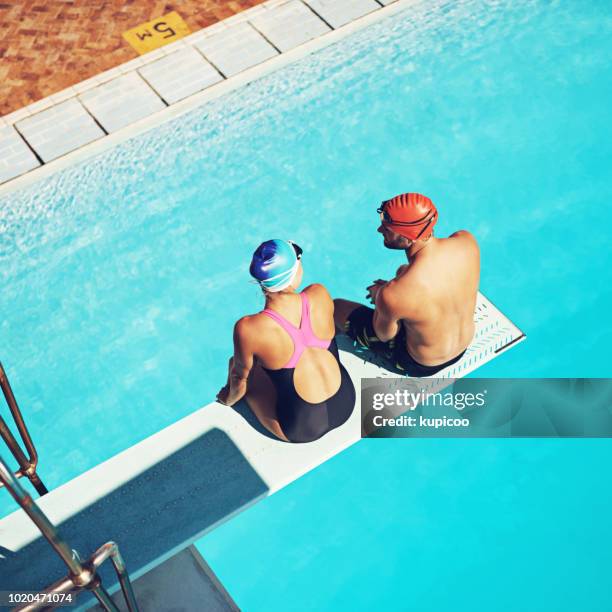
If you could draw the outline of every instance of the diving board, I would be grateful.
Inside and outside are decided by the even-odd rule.
[[[216,403],[211,403],[59,487],[36,502],[59,528],[64,538],[85,557],[107,540],[117,541],[133,580],[156,567],[250,505],[282,488],[361,439],[361,415],[358,391],[356,408],[348,422],[313,443],[289,444],[275,439],[258,425],[244,406],[234,409]],[[18,510],[0,521],[0,590],[39,590],[66,574],[65,568],[22,511]],[[520,342],[525,335],[486,298],[479,293],[475,315],[476,331],[473,341],[461,360],[438,373],[436,377],[461,378]],[[386,370],[369,353],[341,350],[341,357],[359,392],[359,379],[400,376]],[[106,585],[115,584],[111,574],[101,572]]]

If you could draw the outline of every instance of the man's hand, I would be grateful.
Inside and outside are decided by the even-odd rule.
[[[366,288],[368,293],[365,296],[374,306],[376,302],[376,297],[378,293],[387,283],[387,281],[380,279],[378,279],[372,282],[374,283]]]

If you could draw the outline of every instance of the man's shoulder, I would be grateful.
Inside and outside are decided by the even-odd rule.
[[[469,243],[477,247],[478,245],[477,241],[474,235],[470,232],[462,229],[455,232],[449,236],[449,239],[458,240],[463,241],[461,242]]]

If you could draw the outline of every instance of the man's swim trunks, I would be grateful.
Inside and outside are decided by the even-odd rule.
[[[406,338],[404,325],[400,325],[400,331],[395,337],[385,343],[379,340],[373,328],[373,321],[374,309],[366,306],[360,306],[353,311],[345,324],[345,333],[362,347],[370,349],[375,353],[384,357],[396,371],[412,377],[424,377],[431,376],[460,360],[465,351],[454,358],[442,364],[431,366],[420,364],[412,358],[406,349]]]

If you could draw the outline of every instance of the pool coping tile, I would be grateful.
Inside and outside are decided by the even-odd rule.
[[[98,125],[76,97],[71,97],[63,101],[42,109],[14,123],[13,126],[30,148],[43,164],[47,163],[104,136],[104,132]]]

